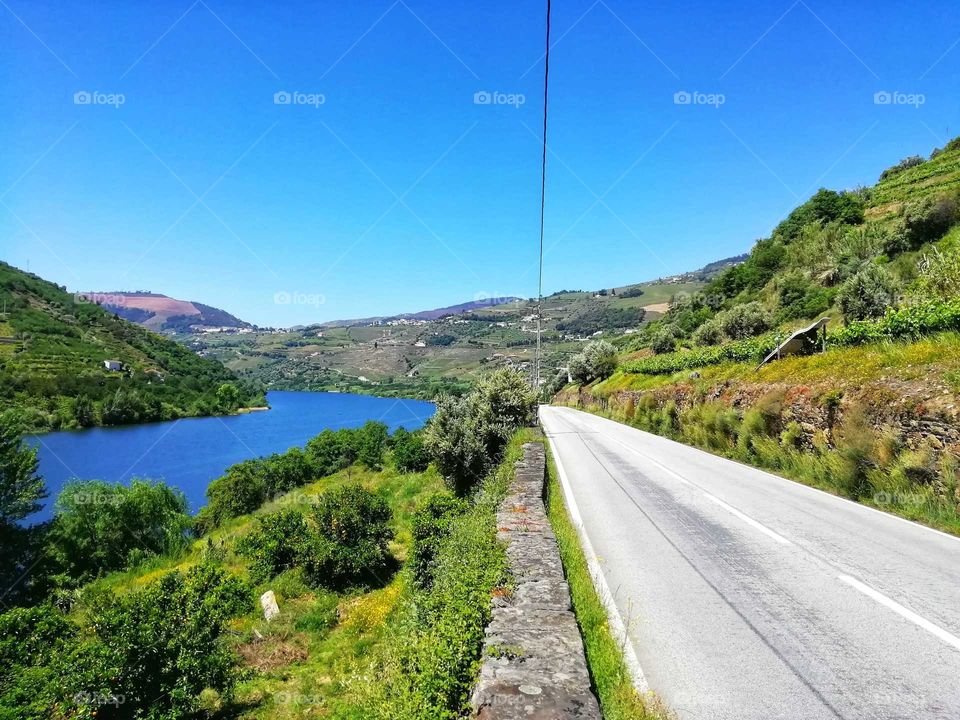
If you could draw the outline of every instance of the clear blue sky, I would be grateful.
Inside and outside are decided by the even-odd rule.
[[[442,0],[258,3],[223,0],[61,2],[4,0],[0,12],[0,60],[5,81],[0,101],[4,150],[0,164],[0,258],[77,290],[147,289],[222,307],[254,323],[280,325],[424,309],[493,294],[536,295],[543,14],[542,2],[459,3]],[[922,2],[647,2],[555,0],[544,290],[604,287],[655,278],[744,251],[816,187],[846,188],[872,183],[885,167],[910,154],[924,154],[960,132],[960,15],[953,0]],[[524,94],[525,104],[474,104],[479,91]],[[675,92],[723,94],[723,105],[675,104]],[[324,104],[273,104],[279,91],[323,94]],[[875,104],[875,92],[922,94],[923,104]],[[74,104],[74,92],[103,93],[90,104]],[[123,94],[123,105],[98,104],[110,94]]]

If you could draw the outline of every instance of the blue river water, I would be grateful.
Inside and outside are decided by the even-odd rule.
[[[49,494],[44,509],[28,520],[36,523],[49,518],[57,495],[66,482],[74,478],[124,482],[140,477],[162,480],[184,492],[193,513],[205,503],[205,491],[209,483],[223,473],[227,467],[242,460],[284,451],[293,446],[301,446],[325,428],[358,427],[370,419],[384,422],[392,431],[401,426],[409,430],[419,429],[434,412],[434,405],[424,401],[335,393],[273,391],[267,395],[271,409],[226,417],[194,418],[132,426],[57,432],[28,437],[28,442],[39,448],[40,473],[45,479]]]

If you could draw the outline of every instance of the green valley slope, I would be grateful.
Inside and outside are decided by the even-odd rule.
[[[40,429],[129,423],[232,412],[239,407],[263,404],[263,397],[254,384],[239,382],[234,374],[214,359],[203,358],[179,344],[118,317],[48,281],[0,262],[0,329],[0,398],[5,406],[19,409],[29,426]],[[120,370],[109,370],[104,361],[120,362]]]

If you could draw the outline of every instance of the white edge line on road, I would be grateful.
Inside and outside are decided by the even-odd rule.
[[[736,460],[712,453],[697,447],[676,441],[666,437],[645,431],[615,420],[567,406],[555,406],[551,405],[547,407],[572,410],[612,424],[619,429],[631,430],[666,442],[675,444],[687,449],[706,456],[733,464],[754,472],[761,473],[799,488],[819,494],[853,507],[872,512],[891,520],[906,524],[914,528],[921,529],[956,542],[960,542],[960,537],[894,514],[827,491],[771,472]],[[626,444],[609,435],[605,436],[629,448]]]
[[[714,495],[694,484],[672,469],[648,455],[633,448],[612,435],[604,434],[605,437],[620,445],[670,474],[685,485],[697,488],[708,499],[749,525],[781,544],[793,546],[793,542],[732,506]]]
[[[746,515],[717,497],[705,491],[702,493],[705,497],[746,523],[763,533],[777,542],[786,545],[794,545],[791,541],[762,524]]]
[[[578,533],[593,583],[608,616],[611,633],[622,648],[624,656],[634,687],[642,694],[648,693],[650,689],[622,617],[601,569],[595,552],[587,534],[564,467],[557,448],[551,436],[546,434],[552,451],[552,456],[557,469],[567,508],[572,522]]]
[[[845,583],[923,629],[960,651],[960,639],[893,600],[849,575],[841,574],[837,577]]]

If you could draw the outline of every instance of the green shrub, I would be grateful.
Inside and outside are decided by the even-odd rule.
[[[407,564],[411,568],[414,585],[421,589],[427,589],[432,585],[438,551],[441,544],[448,534],[451,523],[469,507],[465,502],[448,493],[437,493],[430,497],[426,504],[413,518],[412,537],[412,544]]]
[[[425,472],[429,464],[430,458],[423,441],[422,433],[418,432],[411,433],[401,427],[396,430],[392,437],[392,452],[394,463],[398,470],[405,473]]]
[[[616,349],[611,343],[601,340],[588,342],[584,347],[583,351],[570,359],[570,373],[574,381],[582,385],[600,379],[604,379],[613,374],[617,366],[617,356]]]
[[[49,605],[26,611],[16,610],[0,616],[2,636],[16,638],[14,650],[0,640],[4,677],[0,692],[0,717],[31,720],[54,717],[91,719],[104,717],[178,720],[196,715],[201,707],[201,693],[212,691],[229,701],[239,676],[235,655],[222,640],[228,619],[250,611],[252,603],[251,590],[238,579],[204,563],[186,573],[172,572],[144,588],[120,597],[106,594],[103,607],[93,612],[89,620],[90,634],[82,637],[77,626]]]
[[[268,497],[267,483],[260,465],[254,461],[246,461],[229,467],[225,475],[212,481],[206,491],[209,509],[205,515],[214,527],[224,520],[249,513],[260,507]]]
[[[880,176],[879,181],[885,180],[913,167],[923,164],[924,159],[919,156],[915,155],[901,160],[898,164],[884,170]]]
[[[318,477],[326,476],[348,467],[356,461],[358,452],[356,445],[356,434],[348,429],[333,430],[325,429],[317,436],[309,441],[307,445],[307,451]]]
[[[768,311],[758,302],[754,301],[746,304],[736,306],[720,314],[720,322],[725,334],[736,341],[757,336],[772,327],[772,319]]]
[[[881,317],[895,302],[895,289],[893,283],[881,266],[869,264],[842,284],[837,295],[838,304],[847,322]]]
[[[317,536],[313,541],[305,563],[307,574],[318,584],[330,587],[339,587],[358,584],[369,584],[382,581],[391,561],[388,544],[394,535],[389,525],[393,515],[386,501],[358,485],[348,485],[321,493],[313,513]]]
[[[716,318],[712,318],[695,330],[692,336],[693,343],[699,346],[713,346],[722,342],[725,336],[723,330],[720,320]]]
[[[956,192],[926,197],[908,204],[903,211],[902,224],[907,249],[915,249],[928,242],[936,241],[943,237],[960,218],[960,201]]]
[[[462,398],[443,397],[438,401],[435,413],[424,430],[424,442],[438,469],[451,489],[459,495],[467,494],[498,461],[508,440],[516,429],[529,424],[533,421],[536,397],[521,374],[509,370],[499,370],[481,379],[470,394]]]
[[[135,479],[129,486],[98,481],[76,481],[68,483],[57,498],[54,518],[48,535],[49,553],[58,569],[76,583],[86,581],[103,573],[129,566],[131,556],[141,559],[148,556],[175,553],[187,546],[186,530],[191,526],[183,493],[164,484]]]
[[[382,466],[384,454],[387,447],[389,436],[388,428],[384,423],[375,421],[368,421],[358,430],[357,453],[357,460],[370,469],[378,469]]]
[[[289,569],[302,566],[310,550],[311,536],[304,517],[301,513],[293,510],[284,510],[280,512],[259,516],[256,520],[256,527],[238,541],[236,548],[238,553],[250,560],[249,570],[252,581],[259,584]]]
[[[669,327],[665,327],[656,331],[651,338],[650,343],[650,348],[655,354],[660,355],[673,352],[676,348],[676,341],[674,333]]]

